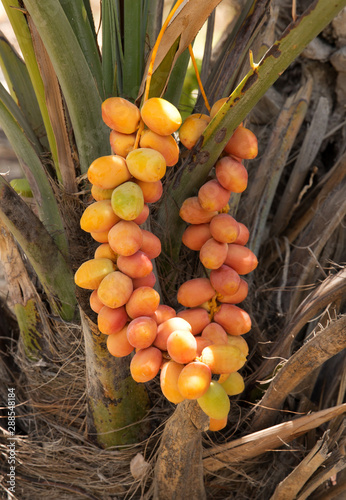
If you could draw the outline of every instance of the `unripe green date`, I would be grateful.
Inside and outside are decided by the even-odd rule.
[[[128,181],[122,184],[114,189],[112,195],[111,201],[112,207],[114,211],[117,216],[124,220],[130,221],[135,219],[139,216],[143,209],[144,205],[144,201],[143,194],[141,189],[138,185],[133,182]]]
[[[206,393],[201,397],[197,399],[197,401],[202,410],[211,418],[217,419],[219,420],[225,418],[228,414],[230,410],[230,402],[227,394],[222,385],[217,382],[212,380]]]

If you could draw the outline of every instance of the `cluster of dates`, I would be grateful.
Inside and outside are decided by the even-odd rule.
[[[187,281],[178,290],[178,302],[185,308],[177,313],[173,308],[160,303],[160,297],[154,287],[156,281],[152,261],[161,253],[161,242],[155,235],[141,227],[149,215],[149,205],[160,199],[162,192],[162,180],[167,167],[175,165],[179,158],[179,147],[173,135],[179,128],[179,140],[188,148],[192,148],[211,119],[208,115],[192,115],[183,123],[179,111],[169,102],[161,98],[148,99],[140,110],[129,101],[117,97],[107,99],[102,106],[103,121],[111,128],[110,141],[114,154],[96,159],[87,170],[93,201],[85,210],[80,221],[81,227],[100,243],[93,258],[83,263],[74,275],[77,286],[91,290],[90,307],[98,314],[98,329],[107,336],[107,347],[112,356],[121,357],[134,353],[130,365],[131,375],[136,382],[148,382],[159,373],[162,392],[168,400],[176,404],[186,399],[197,399],[202,409],[210,418],[210,430],[218,430],[225,426],[230,406],[228,395],[239,394],[244,388],[244,381],[238,370],[244,365],[248,351],[247,342],[240,336],[249,331],[251,324],[250,316],[236,305],[247,296],[247,283],[239,276],[254,270],[258,260],[245,245],[249,236],[245,226],[235,221],[227,212],[227,205],[231,192],[243,192],[247,183],[247,172],[240,159],[257,155],[257,140],[249,130],[240,126],[233,135],[216,165],[216,177],[201,187],[197,197],[187,199],[181,207],[180,215],[189,225],[183,235],[183,243],[193,250],[198,250],[202,264],[210,273],[209,278],[198,278]],[[211,117],[223,103],[223,99],[213,105]],[[212,379],[213,374],[221,375],[218,381]]]

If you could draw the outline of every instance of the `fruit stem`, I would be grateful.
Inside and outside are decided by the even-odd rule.
[[[191,59],[195,72],[198,84],[207,109],[210,114],[211,108],[205,92],[200,76],[195,57],[193,51],[192,45],[190,43],[188,47]]]
[[[144,123],[142,119],[140,121],[138,130],[136,136],[135,143],[133,148],[134,150],[138,148],[139,144],[140,138],[144,129]]]
[[[218,294],[217,294],[211,298],[208,302],[209,310],[209,317],[211,321],[213,321],[214,315],[220,308],[220,304],[218,304],[217,297],[218,299]]]
[[[221,214],[226,213],[228,214],[230,210],[230,206],[228,203],[226,206],[221,209],[218,213]]]

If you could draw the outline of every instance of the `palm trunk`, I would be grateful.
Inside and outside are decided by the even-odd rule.
[[[3,224],[0,218],[0,250],[1,258],[4,268],[7,283],[10,302],[16,316],[20,332],[20,342],[24,349],[27,359],[35,363],[50,353],[49,343],[47,341],[47,333],[50,328],[47,319],[47,312],[38,293],[31,280],[23,261],[17,246],[11,234]]]
[[[148,395],[145,386],[135,383],[130,374],[129,368],[130,356],[123,358],[114,358],[107,349],[105,335],[100,334],[95,325],[81,312],[85,348],[86,364],[88,416],[88,436],[104,448],[108,448],[112,446],[128,444],[139,442],[146,438],[150,429],[150,422],[144,420],[150,408]]]
[[[154,491],[154,500],[201,500],[206,499],[206,495],[203,477],[202,448],[202,432],[208,428],[208,418],[201,410],[197,402],[185,400],[177,406],[176,411],[166,424],[158,453],[158,457],[155,468]]]

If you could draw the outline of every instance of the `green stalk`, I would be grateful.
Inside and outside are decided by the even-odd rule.
[[[37,138],[27,119],[27,115],[24,115],[21,109],[14,100],[1,83],[0,84],[0,100],[3,105],[8,111],[9,113],[17,123],[22,130],[26,137],[30,142],[36,153],[38,154],[42,153],[42,147]]]
[[[92,162],[98,157],[110,154],[109,135],[109,130],[102,121],[101,108],[102,100],[90,69],[70,24],[58,0],[47,0],[41,3],[34,0],[25,0],[25,5],[41,37],[56,72],[67,106],[73,129],[79,156],[81,172],[85,173]]]
[[[204,49],[201,68],[200,75],[203,86],[205,84],[211,63],[212,49],[213,40],[215,28],[215,23],[216,11],[214,10],[208,19],[207,24],[206,41],[205,39]]]
[[[54,312],[60,316],[63,320],[70,321],[75,317],[76,309],[75,287],[72,272],[62,254],[57,247],[54,241],[43,225],[26,204],[14,191],[2,176],[0,176],[0,218],[17,241],[36,273],[46,293],[49,302]]]
[[[186,224],[179,218],[179,209],[185,199],[196,194],[197,190],[206,180],[208,175],[235,129],[245,118],[260,99],[279,77],[282,73],[298,56],[310,41],[315,38],[346,4],[346,0],[337,0],[333,3],[328,0],[316,0],[296,21],[289,25],[283,34],[267,52],[258,64],[253,66],[205,130],[203,141],[199,149],[197,148],[191,152],[177,173],[163,199],[158,215],[158,222],[161,227],[169,228],[167,240],[164,244],[165,251],[170,251],[170,244],[174,242],[173,254],[177,258],[179,253],[181,236]],[[165,214],[169,214],[169,224],[168,226]]]
[[[97,43],[97,35],[96,33],[94,21],[93,14],[91,7],[90,0],[83,0],[84,5],[91,29],[92,33],[96,43]]]
[[[177,107],[179,106],[185,78],[190,59],[190,54],[187,48],[178,58],[175,64],[169,77],[169,81],[167,87],[164,97],[166,99]]]
[[[50,183],[45,170],[34,148],[21,127],[2,100],[0,102],[0,123],[19,160],[23,171],[29,183],[34,196],[41,221],[52,236],[56,245],[66,256],[68,253],[68,245],[63,223],[60,214],[58,206]]]
[[[136,99],[141,82],[143,69],[142,32],[142,0],[132,0],[131,2],[125,1],[124,4],[124,59],[126,62],[123,67],[123,93],[126,98],[133,101]]]
[[[118,93],[122,94],[123,57],[123,53],[118,12],[115,0],[103,0],[102,5],[102,69],[105,88],[105,94],[107,98],[115,95]]]
[[[49,146],[44,125],[34,89],[31,82],[29,73],[23,60],[6,37],[3,34],[0,38],[0,64],[3,72],[11,95],[23,117],[25,116],[31,130],[30,135],[30,140],[38,147],[38,151],[42,150],[41,144],[48,150]]]
[[[148,41],[147,42],[147,47],[144,47],[144,56],[146,61],[151,49],[154,45],[161,28],[162,24],[163,10],[164,2],[161,0],[146,0],[147,6],[147,20],[145,28],[146,28],[146,34],[144,40]]]
[[[105,98],[105,93],[100,55],[97,43],[95,39],[93,31],[90,24],[86,8],[83,0],[78,0],[68,1],[60,0],[61,5],[77,39],[85,57],[87,63],[92,73],[102,100]]]
[[[37,99],[46,131],[51,153],[56,171],[57,177],[61,182],[61,177],[58,160],[57,147],[46,104],[45,97],[44,86],[37,63],[30,33],[25,16],[21,10],[20,4],[18,0],[1,0],[11,24],[15,34],[25,61]]]

